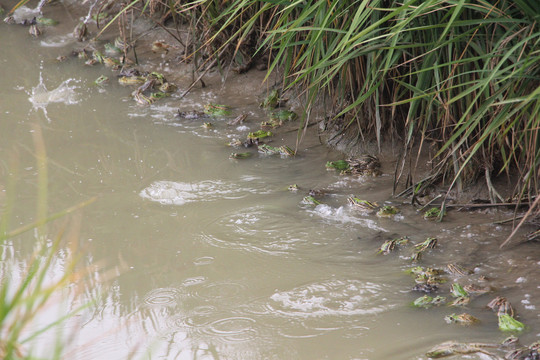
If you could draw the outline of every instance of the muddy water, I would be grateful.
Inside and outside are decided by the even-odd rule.
[[[112,71],[99,66],[87,67],[75,58],[58,64],[54,59],[77,46],[68,34],[74,24],[64,14],[65,22],[36,39],[30,38],[25,27],[0,23],[0,118],[0,202],[5,203],[7,190],[16,192],[12,228],[34,220],[38,183],[34,139],[41,133],[48,158],[48,211],[52,213],[97,196],[97,200],[82,211],[80,230],[66,239],[65,250],[57,255],[55,271],[62,271],[64,253],[78,251],[84,264],[113,269],[112,274],[96,270],[69,301],[94,303],[66,324],[64,331],[72,338],[64,353],[66,359],[259,359],[424,359],[426,350],[446,340],[499,342],[508,335],[497,330],[497,317],[484,307],[496,295],[507,297],[528,329],[519,337],[525,345],[540,338],[540,250],[535,243],[498,251],[510,228],[492,223],[511,216],[511,212],[450,212],[443,223],[427,222],[411,207],[391,197],[392,163],[384,164],[382,177],[344,177],[325,169],[325,163],[342,157],[321,145],[313,132],[303,140],[294,159],[264,156],[251,149],[234,150],[224,144],[257,129],[266,116],[257,106],[264,88],[260,86],[261,74],[234,75],[223,85],[216,76],[205,89],[197,88],[181,101],[177,94],[143,108],[130,99],[131,89],[117,85]],[[474,298],[465,308],[413,309],[409,303],[423,294],[411,291],[415,281],[403,271],[411,267],[412,246],[406,246],[389,255],[376,255],[382,241],[407,235],[413,244],[435,236],[439,245],[425,254],[418,265],[441,267],[452,261],[474,270],[475,274],[459,279],[447,275],[448,282],[475,283],[492,287],[492,293]],[[203,120],[176,117],[177,111],[199,110],[208,102],[231,104],[234,114],[249,114],[244,126],[227,126],[227,119],[212,119],[213,129],[201,128]],[[353,195],[383,204],[395,204],[402,212],[391,220],[360,212],[347,205],[347,197]],[[4,257],[23,264],[31,251],[35,233],[26,233],[4,247]],[[467,327],[445,323],[444,316],[465,311],[481,319],[478,325]],[[272,140],[272,145],[296,145],[294,126],[284,128]],[[309,189],[325,189],[322,205],[315,206],[301,202]],[[166,72],[172,59],[163,57],[144,64]],[[228,159],[231,151],[252,151],[253,157],[243,160]],[[91,84],[102,73],[114,79],[102,88]],[[188,72],[173,75],[181,89],[189,84]],[[54,222],[47,228],[52,239],[62,227]],[[8,190],[8,173],[15,173],[17,187]],[[57,16],[65,10],[59,6],[44,10]],[[438,294],[449,297],[448,284],[442,284]],[[298,193],[286,190],[291,183],[300,186]]]

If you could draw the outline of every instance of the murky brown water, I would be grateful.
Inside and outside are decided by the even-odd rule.
[[[83,210],[81,230],[56,260],[55,271],[63,271],[63,256],[75,241],[84,264],[105,264],[105,268],[121,268],[117,276],[106,283],[102,272],[94,272],[81,293],[71,292],[65,308],[73,308],[69,301],[86,301],[97,298],[96,303],[68,322],[65,331],[74,336],[64,358],[68,359],[143,359],[423,359],[428,348],[443,341],[500,341],[508,335],[497,330],[497,317],[484,307],[495,295],[507,296],[528,328],[520,338],[525,345],[540,338],[540,248],[532,243],[502,251],[496,250],[510,229],[492,223],[511,216],[511,212],[467,213],[450,212],[442,224],[425,221],[412,207],[401,205],[402,214],[392,220],[364,214],[347,205],[347,197],[353,194],[376,202],[402,205],[401,200],[391,198],[391,165],[380,178],[348,178],[326,170],[325,163],[341,156],[320,145],[315,135],[301,142],[297,158],[287,159],[256,154],[247,160],[230,160],[227,142],[257,129],[266,116],[258,106],[261,74],[235,75],[224,85],[212,80],[206,90],[196,89],[182,101],[176,95],[148,107],[137,106],[129,96],[131,90],[112,82],[102,89],[91,84],[100,74],[115,75],[101,66],[87,67],[75,58],[60,64],[53,59],[77,46],[67,34],[74,26],[67,15],[65,21],[36,40],[30,38],[25,27],[0,23],[0,191],[0,202],[4,203],[11,158],[16,156],[19,167],[12,227],[31,222],[36,211],[37,177],[32,134],[41,130],[48,156],[49,210],[51,214],[97,195],[97,201]],[[410,291],[415,281],[402,271],[410,267],[410,246],[384,257],[375,253],[384,240],[405,235],[415,244],[429,236],[439,238],[438,247],[426,253],[419,265],[440,267],[454,261],[487,276],[495,292],[475,298],[463,309],[444,306],[427,310],[412,308],[409,304],[422,294]],[[249,113],[245,128],[232,127],[217,118],[211,131],[201,128],[202,121],[175,118],[176,111],[196,109],[211,101],[233,105],[234,114]],[[27,233],[4,247],[4,257],[23,263],[32,249],[33,233]],[[480,325],[468,327],[445,323],[444,316],[467,311],[481,319]],[[317,207],[301,203],[307,189],[325,189],[328,194]],[[274,137],[273,145],[295,145],[295,131]],[[61,5],[45,9],[48,16],[63,12]],[[289,193],[287,186],[296,183],[304,190]],[[59,224],[49,225],[50,238],[56,236]],[[167,58],[153,66],[165,71]],[[443,284],[439,294],[448,296],[448,284]],[[179,87],[188,86],[187,77]]]

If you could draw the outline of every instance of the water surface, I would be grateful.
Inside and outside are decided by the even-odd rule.
[[[33,221],[38,186],[33,135],[39,130],[44,140],[48,162],[48,211],[52,213],[97,196],[97,200],[82,211],[81,226],[76,235],[68,238],[63,253],[80,252],[83,264],[115,269],[110,277],[97,270],[67,302],[96,299],[96,303],[66,323],[65,332],[74,335],[64,357],[71,359],[196,359],[424,359],[426,350],[443,341],[500,341],[507,336],[497,330],[497,317],[484,306],[496,295],[507,296],[528,328],[521,340],[525,345],[540,337],[537,281],[540,270],[540,251],[534,243],[500,251],[496,249],[508,234],[510,228],[492,223],[511,216],[511,212],[450,213],[442,224],[425,221],[405,200],[391,198],[393,164],[385,164],[382,177],[346,177],[325,169],[325,162],[343,157],[320,144],[314,126],[299,147],[295,158],[268,157],[253,150],[235,150],[225,145],[234,137],[243,138],[267,117],[258,106],[265,87],[261,85],[262,74],[233,75],[223,85],[217,75],[204,90],[196,87],[184,100],[178,94],[143,108],[130,99],[131,89],[116,84],[113,72],[100,66],[88,67],[75,58],[59,63],[53,59],[80,46],[69,35],[77,16],[67,17],[57,28],[50,28],[38,39],[30,38],[25,27],[0,23],[0,95],[0,191],[0,203],[8,191],[16,191],[12,228]],[[464,310],[442,307],[427,310],[411,308],[410,303],[421,294],[411,291],[415,281],[403,271],[411,266],[411,246],[386,256],[376,254],[382,241],[407,235],[413,244],[435,236],[439,245],[424,256],[419,265],[440,267],[454,261],[487,277],[495,292],[474,299]],[[232,105],[234,114],[248,113],[245,126],[227,126],[228,119],[213,119],[214,129],[202,129],[202,120],[177,118],[176,111],[200,110],[208,101]],[[347,204],[347,196],[353,195],[383,204],[400,205],[401,214],[391,220],[360,212]],[[24,264],[33,247],[34,233],[26,233],[4,247],[4,257]],[[481,319],[480,325],[468,327],[445,323],[443,316],[465,310]],[[296,133],[291,126],[273,138],[272,145],[296,145]],[[318,207],[301,202],[309,189],[325,189],[327,193]],[[146,67],[167,70],[175,59],[165,57],[143,62]],[[231,151],[249,151],[254,155],[246,160],[228,159]],[[191,80],[187,74],[170,74],[184,90]],[[102,89],[92,83],[102,73],[114,79]],[[16,189],[7,189],[14,163],[18,165]],[[60,5],[43,9],[48,16],[59,16],[64,10]],[[52,223],[47,229],[53,239],[62,224]],[[63,271],[62,253],[57,256],[55,271]],[[299,192],[287,191],[289,184],[299,184]],[[442,286],[441,294],[449,297],[447,284]],[[460,279],[464,284],[477,278]]]

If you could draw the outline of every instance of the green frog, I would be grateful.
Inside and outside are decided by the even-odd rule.
[[[370,212],[374,211],[379,207],[376,203],[365,200],[360,199],[354,196],[350,196],[347,200],[350,205],[357,209]]]
[[[247,137],[249,138],[247,139],[259,139],[267,137],[273,136],[273,134],[271,131],[259,130],[258,131],[252,132],[249,133]]]
[[[169,94],[174,93],[176,90],[177,92],[177,86],[173,84],[168,82],[165,82],[159,86],[159,90],[162,92]]]
[[[296,184],[292,184],[288,186],[288,190],[292,192],[297,192],[299,190],[299,186]]]
[[[338,160],[336,161],[328,161],[326,164],[326,168],[329,169],[334,169],[339,171],[343,171],[348,170],[350,166],[347,160]]]
[[[391,239],[393,240],[388,240],[383,243],[379,249],[378,253],[381,254],[386,255],[388,254],[395,249],[395,247],[399,245],[406,244],[410,241],[407,237],[400,237],[402,238]]]
[[[268,155],[273,155],[278,154],[280,153],[279,148],[275,147],[265,144],[259,144],[258,147],[258,151],[261,153]]]
[[[102,62],[106,67],[111,68],[116,70],[120,68],[121,64],[122,63],[118,60],[111,57],[108,57],[102,56]]]
[[[517,332],[521,332],[525,329],[525,325],[508,314],[504,313],[499,313],[498,316],[498,325],[500,330],[503,331]]]
[[[414,245],[416,251],[421,252],[422,252],[430,248],[434,248],[435,247],[437,243],[437,239],[435,238],[428,237],[424,242]]]
[[[278,90],[276,89],[275,89],[270,91],[270,92],[265,99],[261,102],[260,107],[267,109],[277,107],[279,103],[279,99],[280,95]]]
[[[118,79],[119,84],[122,85],[126,86],[135,85],[140,85],[145,83],[146,82],[146,78],[141,76],[120,76]]]
[[[278,148],[278,149],[281,156],[286,157],[291,157],[296,155],[296,152],[292,149],[289,147],[285,145],[283,145]]]
[[[225,105],[213,104],[206,104],[208,105],[204,105],[204,112],[209,115],[214,116],[227,116],[231,114],[230,107]]]
[[[281,110],[273,112],[270,115],[270,120],[274,121],[283,122],[288,121],[292,121],[297,120],[298,116],[295,112],[288,110]]]
[[[122,50],[118,47],[116,46],[112,43],[107,43],[105,44],[104,45],[104,50],[106,54],[113,56],[119,56],[122,52]]]
[[[455,313],[450,315],[445,316],[444,320],[448,323],[456,323],[458,324],[467,326],[475,324],[480,322],[479,319],[467,313],[458,314],[457,316]]]
[[[99,86],[107,84],[109,82],[109,78],[107,76],[103,75],[102,75],[98,77],[94,82],[95,85],[99,85]]]
[[[39,24],[45,26],[54,26],[58,25],[58,21],[54,20],[54,19],[42,17],[37,17],[36,20],[37,24]]]
[[[307,196],[305,196],[302,201],[304,204],[317,205],[323,204],[320,201],[316,200],[313,196],[309,195]]]
[[[469,297],[469,295],[467,291],[458,283],[454,283],[451,285],[451,289],[450,291],[452,295],[453,296],[457,298],[462,297]]]
[[[434,207],[432,207],[424,213],[424,219],[429,220],[433,220],[437,219],[441,216],[441,212],[440,208]],[[444,211],[442,216],[446,215],[445,214]]]
[[[250,152],[245,152],[241,153],[231,153],[229,157],[232,159],[246,159],[252,156],[252,153]]]
[[[386,205],[382,207],[377,211],[376,215],[380,217],[392,217],[400,212],[400,210],[394,206],[388,205]]]

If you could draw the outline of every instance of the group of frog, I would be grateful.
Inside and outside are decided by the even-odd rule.
[[[119,84],[126,86],[137,86],[136,90],[131,93],[136,102],[142,105],[147,105],[152,103],[158,99],[166,97],[175,92],[177,88],[175,85],[167,81],[163,75],[157,72],[149,72],[141,71],[133,67],[131,62],[125,55],[132,45],[128,43],[119,36],[113,42],[105,43],[101,52],[98,48],[97,41],[89,41],[82,49],[73,51],[71,55],[84,61],[85,65],[92,66],[98,64],[102,64],[106,67],[118,72],[117,76]],[[10,15],[3,20],[7,23],[29,26],[29,33],[36,37],[41,35],[43,31],[41,26],[54,26],[59,23],[52,19],[46,18],[40,15],[29,19],[21,19],[17,20],[13,15]],[[87,24],[88,19],[77,24],[71,35],[80,42],[86,41],[89,37]],[[109,83],[109,77],[105,75],[101,75],[93,83],[98,86],[103,86]],[[98,14],[94,14],[91,18],[95,21],[102,21],[110,15],[105,11],[100,11]],[[60,56],[55,60],[60,61],[64,61],[69,57],[65,56]],[[152,49],[157,45],[153,44]]]
[[[272,146],[264,142],[275,134],[271,130],[281,126],[286,122],[295,121],[298,117],[296,113],[290,110],[276,108],[283,105],[287,99],[281,99],[279,90],[272,90],[259,105],[267,111],[268,115],[268,120],[261,122],[261,127],[258,131],[249,132],[244,140],[236,139],[231,140],[228,145],[235,148],[245,148],[256,147],[259,153],[267,155],[279,155],[283,157],[291,157],[296,155],[296,152],[288,146],[284,145],[280,146]],[[231,116],[232,110],[229,106],[220,104],[209,104],[204,105],[203,111],[179,111],[177,116],[183,119],[203,119],[202,127],[209,129],[213,128],[213,124],[207,120],[214,118],[222,118]],[[230,159],[245,159],[250,157],[254,154],[250,152],[234,152],[230,154]],[[241,114],[226,123],[229,125],[240,125],[247,119],[247,114]]]
[[[415,266],[406,271],[414,277],[415,285],[411,290],[426,293],[412,302],[412,306],[420,308],[426,308],[443,305],[459,308],[468,305],[472,298],[494,291],[490,286],[483,286],[472,283],[463,286],[456,281],[451,284],[449,289],[452,299],[448,300],[443,295],[431,296],[427,294],[439,291],[440,285],[446,283],[445,274],[456,278],[474,276],[474,272],[456,264],[449,264],[443,269],[439,269],[419,266]],[[451,341],[440,344],[425,354],[431,358],[439,358],[463,354],[481,353],[495,359],[518,360],[540,360],[540,342],[536,342],[527,347],[519,346],[517,338],[511,337],[500,344],[460,343]],[[506,298],[497,296],[485,306],[497,313],[498,324],[500,331],[520,333],[525,329],[524,324],[515,319],[514,309]],[[479,319],[468,313],[463,312],[459,314],[453,313],[443,319],[448,323],[454,323],[467,326],[479,323]],[[420,259],[419,255],[437,246],[437,239],[433,238],[428,239],[413,246],[413,253],[409,260],[414,262]],[[399,238],[385,241],[378,250],[379,254],[387,255],[399,246],[406,245],[410,240],[406,237]],[[481,282],[487,280],[483,275],[476,278]],[[505,352],[504,358],[498,355],[496,350]]]

